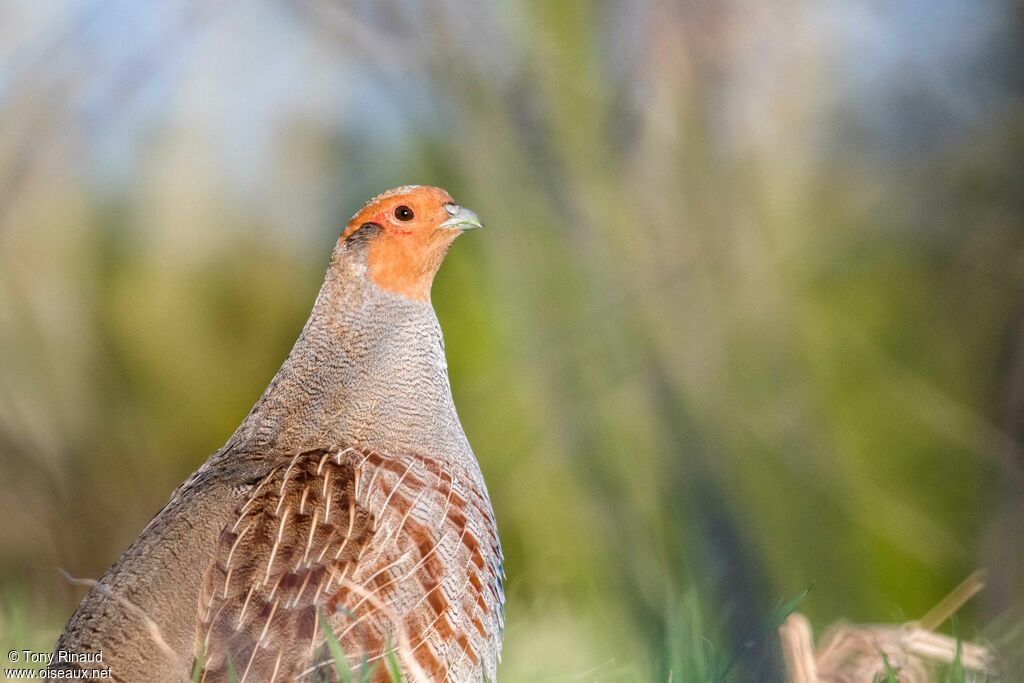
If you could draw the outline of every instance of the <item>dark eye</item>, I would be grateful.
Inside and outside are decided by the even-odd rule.
[[[394,211],[394,215],[398,220],[403,221],[408,221],[414,218],[414,213],[411,208],[405,205],[402,205],[397,207]]]

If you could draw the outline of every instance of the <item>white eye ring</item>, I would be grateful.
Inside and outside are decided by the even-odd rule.
[[[449,203],[444,204],[444,208],[450,216],[454,216],[460,211],[460,206],[455,204]]]

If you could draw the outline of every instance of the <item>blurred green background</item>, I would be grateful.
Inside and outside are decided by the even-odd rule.
[[[83,593],[58,573],[98,578],[188,474],[226,440],[283,360],[310,309],[333,244],[349,216],[371,195],[403,183],[439,184],[483,217],[489,229],[458,240],[435,283],[434,302],[444,329],[457,405],[490,487],[508,560],[504,681],[689,680],[704,658],[739,656],[734,673],[744,680],[779,680],[779,657],[771,640],[747,637],[773,607],[815,585],[801,606],[819,631],[837,619],[887,623],[919,617],[974,568],[988,568],[988,588],[960,615],[960,633],[1012,648],[1024,595],[1024,11],[1012,0],[777,0],[471,1],[466,0],[14,1],[0,9],[0,643],[46,650]]]

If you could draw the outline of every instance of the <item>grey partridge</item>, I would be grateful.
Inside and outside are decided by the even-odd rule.
[[[194,668],[202,681],[252,681],[333,680],[336,674],[325,644],[325,618],[353,668],[375,664],[374,680],[388,680],[382,660],[393,652],[407,680],[470,681],[495,680],[503,621],[503,566],[495,519],[481,472],[456,413],[449,382],[441,330],[429,297],[432,281],[450,245],[462,231],[481,227],[478,218],[437,187],[403,186],[375,197],[352,218],[338,241],[310,316],[286,361],[235,433],[187,480],[83,600],[59,637],[56,652],[99,653],[117,681],[189,680]]]

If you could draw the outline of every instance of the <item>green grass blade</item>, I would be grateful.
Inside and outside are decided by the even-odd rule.
[[[341,683],[355,683],[348,665],[345,655],[338,639],[328,620],[322,611],[318,611],[320,622],[322,624],[327,646],[335,665]]]
[[[370,683],[372,679],[372,676],[376,669],[378,664],[377,662],[370,663],[366,661],[364,661],[361,666],[361,670],[360,683]]]
[[[879,651],[882,659],[885,670],[884,677],[880,674],[876,674],[873,680],[873,683],[901,683],[898,675],[899,669],[892,666],[885,652]]]
[[[775,632],[778,628],[799,606],[813,588],[813,583],[796,597],[775,609],[764,618],[758,625],[753,628],[743,637],[735,648],[731,657],[724,669],[717,677],[716,681],[724,681],[729,672],[738,660],[745,643],[758,640],[767,635]]]
[[[402,683],[403,679],[395,650],[388,637],[386,644],[386,664],[392,683]]]
[[[955,621],[954,624],[954,633],[956,640],[956,646],[955,655],[949,669],[948,680],[949,683],[965,683],[965,670],[962,663],[962,641],[959,635],[955,631]]]
[[[200,643],[199,649],[195,658],[191,678],[192,683],[199,683],[203,668],[204,668],[205,656],[205,648],[203,643]]]

